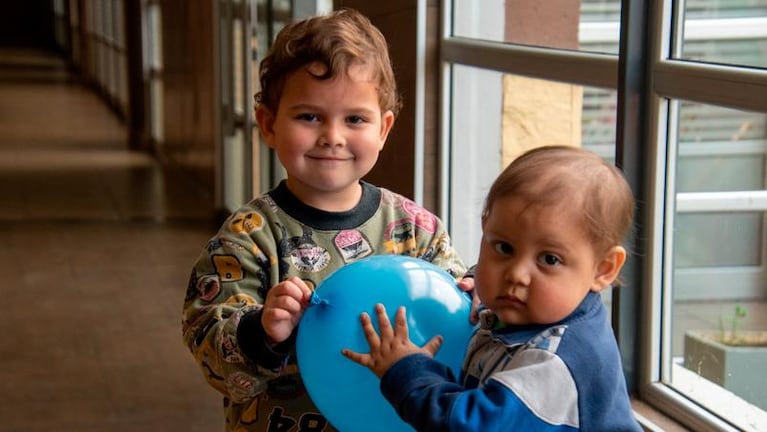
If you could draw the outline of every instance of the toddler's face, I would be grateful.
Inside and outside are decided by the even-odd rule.
[[[531,206],[512,197],[502,197],[495,202],[483,226],[483,235],[475,279],[475,288],[483,303],[495,312],[505,324],[545,324],[557,322],[570,314],[580,303],[589,291],[599,291],[604,287],[598,277],[600,263],[574,212],[561,206],[553,207],[535,205]]]
[[[263,111],[257,112],[260,127],[268,145],[275,150],[288,175],[288,186],[292,192],[309,205],[332,211],[347,210],[355,205],[359,197],[358,181],[372,169],[384,144],[394,120],[392,112],[381,112],[376,84],[364,65],[352,67],[347,74],[341,74],[329,80],[318,80],[303,67],[287,77],[277,113],[273,114]],[[314,73],[322,73],[324,66],[314,63],[307,68]]]

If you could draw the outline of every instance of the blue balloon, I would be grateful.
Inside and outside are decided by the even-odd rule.
[[[435,358],[448,366],[458,377],[468,341],[474,328],[469,321],[471,302],[468,296],[457,287],[455,279],[444,270],[427,261],[411,257],[395,255],[377,255],[347,265],[336,270],[316,288],[314,304],[306,310],[299,324],[296,343],[298,367],[308,393],[320,411],[336,429],[344,432],[367,431],[393,432],[414,430],[401,419],[380,392],[380,380],[368,369],[344,357],[340,352],[345,348],[365,353],[370,351],[359,320],[360,313],[367,312],[372,318],[377,330],[374,307],[377,302],[384,305],[392,323],[398,306],[405,306],[410,338],[415,344],[422,346],[438,333],[445,339]]]

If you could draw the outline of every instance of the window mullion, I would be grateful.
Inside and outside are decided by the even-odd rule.
[[[704,64],[675,60],[665,60],[657,63],[653,68],[654,90],[663,97],[713,104],[746,110],[763,111],[765,107],[765,95],[767,95],[767,71],[722,65]]]
[[[613,89],[617,87],[618,73],[618,59],[615,55],[598,53],[565,50],[509,44],[457,37],[451,37],[443,41],[441,47],[443,61],[468,65],[513,74],[569,83]]]

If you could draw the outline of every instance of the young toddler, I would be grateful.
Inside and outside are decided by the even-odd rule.
[[[626,260],[627,252],[621,244],[631,229],[634,209],[633,193],[619,170],[588,151],[576,147],[554,146],[533,149],[513,161],[498,177],[488,193],[482,217],[483,233],[475,277],[475,290],[485,310],[481,311],[481,328],[473,335],[466,352],[460,380],[455,379],[448,368],[432,359],[442,340],[437,336],[420,348],[410,341],[403,307],[397,310],[393,329],[382,304],[375,307],[380,333],[375,330],[367,313],[360,317],[370,348],[370,353],[343,352],[348,358],[371,369],[381,380],[381,390],[402,418],[420,431],[629,431],[641,431],[631,409],[616,341],[599,293],[611,287]]]

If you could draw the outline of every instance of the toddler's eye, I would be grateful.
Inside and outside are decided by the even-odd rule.
[[[545,265],[552,266],[558,265],[562,263],[562,260],[557,256],[553,254],[547,253],[546,253],[541,256],[541,260]]]
[[[499,242],[495,243],[494,248],[497,252],[504,255],[508,255],[513,253],[513,247],[509,244],[505,242]]]

